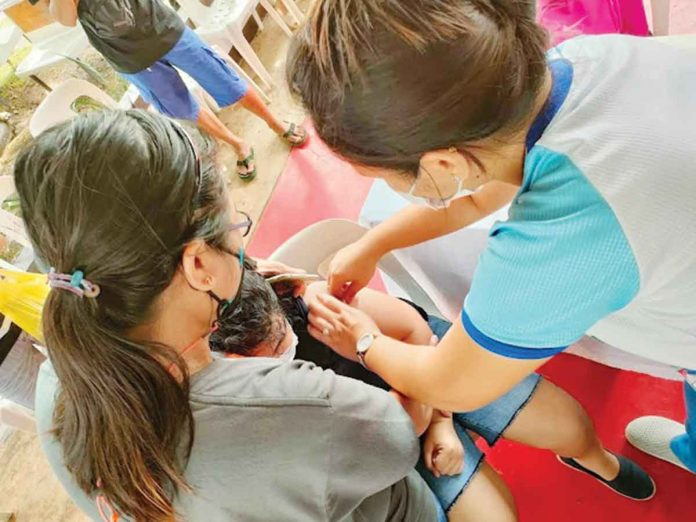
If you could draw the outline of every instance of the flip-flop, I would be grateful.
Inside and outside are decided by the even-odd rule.
[[[256,176],[257,172],[255,161],[255,152],[252,147],[250,153],[242,160],[237,161],[238,173],[239,178],[245,181],[249,181],[253,180]],[[253,162],[253,169],[249,171],[249,167]],[[241,167],[245,168],[245,171],[243,172],[238,168]]]
[[[638,464],[623,456],[614,454],[619,463],[619,471],[617,477],[612,480],[606,480],[596,473],[586,468],[573,459],[559,456],[557,456],[558,460],[565,465],[575,470],[586,474],[594,478],[602,484],[620,495],[633,500],[642,501],[650,500],[656,494],[656,486],[652,479]]]
[[[302,127],[295,124],[291,122],[288,129],[281,137],[292,147],[299,147],[303,146],[306,142],[308,137],[306,130]],[[299,141],[291,139],[293,137],[300,137]],[[298,128],[302,130],[302,133],[297,132]]]

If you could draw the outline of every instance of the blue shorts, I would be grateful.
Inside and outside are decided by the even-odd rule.
[[[222,58],[199,38],[195,32],[187,27],[176,45],[164,56],[147,69],[133,74],[121,73],[125,79],[137,87],[143,99],[162,113],[173,118],[194,121],[198,119],[200,104],[186,86],[183,80],[175,68],[181,69],[193,78],[216,102],[220,108],[234,104],[246,94],[248,86]]]
[[[476,445],[468,431],[474,432],[479,435],[491,446],[497,442],[522,408],[526,405],[532,396],[541,378],[538,374],[532,374],[505,395],[483,408],[468,413],[457,413],[453,415],[454,426],[464,448],[464,471],[459,475],[436,478],[426,467],[421,456],[417,469],[436,496],[443,509],[449,511],[479,469],[484,457],[483,453]],[[434,334],[442,338],[451,326],[449,322],[430,316],[429,323]]]

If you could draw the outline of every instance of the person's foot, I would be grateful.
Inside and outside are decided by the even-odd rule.
[[[285,140],[291,147],[301,147],[306,143],[307,139],[307,133],[306,129],[302,126],[294,123],[288,123],[285,128],[283,133],[281,134],[281,138]]]
[[[643,416],[632,421],[626,426],[625,435],[630,444],[642,451],[656,458],[666,461],[684,469],[690,471],[687,467],[677,456],[671,448],[671,442],[676,438],[685,434],[685,426],[678,422],[667,418],[656,416]]]
[[[604,449],[600,453],[594,452],[592,453],[592,457],[583,459],[578,458],[572,459],[578,464],[584,468],[596,474],[606,481],[614,480],[618,475],[620,471],[620,462],[616,455]]]
[[[655,495],[656,489],[655,484],[651,477],[636,463],[626,457],[619,455],[615,455],[619,464],[619,470],[617,475],[612,480],[608,480],[596,473],[586,468],[573,459],[559,456],[556,456],[560,462],[577,471],[587,474],[615,492],[625,497],[633,500],[644,501],[651,499]]]
[[[253,147],[244,144],[237,152],[238,156],[237,165],[237,171],[239,178],[245,181],[250,181],[254,179],[257,173],[255,162],[255,153]]]

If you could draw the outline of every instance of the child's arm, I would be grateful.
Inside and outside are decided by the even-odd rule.
[[[385,335],[409,344],[424,345],[431,345],[432,332],[426,321],[421,316],[411,305],[394,297],[384,293],[365,288],[358,293],[352,301],[347,304],[364,312],[373,319],[381,332]],[[305,296],[308,303],[319,293],[329,293],[325,282],[311,283],[307,288]]]
[[[412,306],[390,295],[364,288],[349,304],[361,310],[367,314],[374,320],[380,331],[384,334],[410,344],[425,345],[431,344],[432,332],[427,323]],[[432,409],[393,390],[391,392],[402,405],[413,421],[415,429],[418,435],[422,435],[431,424]],[[329,293],[325,282],[319,282],[308,285],[305,295],[306,302],[310,302],[319,293]]]
[[[449,234],[476,222],[501,208],[512,200],[520,187],[497,181],[491,181],[473,195],[454,200],[448,209],[435,210],[422,206],[412,205],[399,212],[366,233],[361,239],[339,251],[331,262],[329,281],[329,287],[332,294],[348,303],[358,291],[366,286],[374,273],[379,260],[390,251],[411,246]]]

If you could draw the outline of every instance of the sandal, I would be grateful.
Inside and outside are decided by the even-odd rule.
[[[290,123],[288,129],[281,137],[292,147],[299,147],[303,146],[306,142],[308,137],[305,129],[301,126],[299,126],[294,123]]]
[[[252,147],[250,153],[242,160],[237,161],[238,173],[239,178],[245,181],[251,181],[256,177],[257,171],[255,163],[255,152]],[[250,170],[250,165],[253,165],[253,169]],[[244,171],[240,170],[244,167]]]

